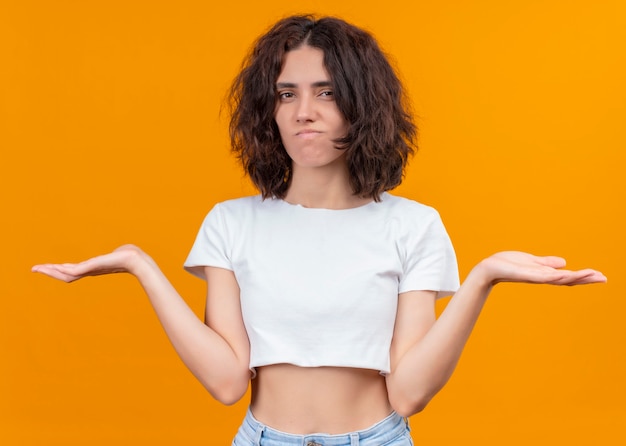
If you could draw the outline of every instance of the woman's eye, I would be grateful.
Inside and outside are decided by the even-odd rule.
[[[334,95],[333,91],[329,90],[325,90],[321,92],[320,95],[326,97],[330,97],[334,96]]]
[[[286,99],[290,99],[294,97],[294,94],[291,92],[279,92],[278,97],[279,95],[279,99],[283,100]]]

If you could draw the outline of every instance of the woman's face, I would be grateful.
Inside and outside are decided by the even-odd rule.
[[[345,151],[336,149],[333,140],[346,136],[348,124],[336,105],[330,77],[323,64],[324,55],[322,50],[306,45],[286,53],[282,69],[278,77],[276,85],[278,96],[275,117],[283,144],[293,162],[294,166],[310,168],[322,167],[338,163],[345,163]]]

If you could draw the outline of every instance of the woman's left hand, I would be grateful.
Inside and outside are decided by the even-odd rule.
[[[542,284],[565,285],[571,286],[585,284],[606,282],[607,278],[601,273],[592,269],[584,269],[575,271],[563,269],[566,263],[564,258],[552,256],[536,256],[527,253],[515,251],[503,251],[495,254],[481,261],[473,270],[472,274],[479,274],[490,286],[502,282],[516,282]]]

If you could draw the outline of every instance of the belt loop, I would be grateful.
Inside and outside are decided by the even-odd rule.
[[[258,423],[256,429],[254,441],[254,445],[257,446],[261,446],[261,438],[265,427],[262,423]]]
[[[351,438],[350,446],[359,446],[359,434],[355,432],[354,433],[350,433],[350,440]]]

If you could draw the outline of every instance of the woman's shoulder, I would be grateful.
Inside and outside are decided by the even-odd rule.
[[[246,217],[261,211],[274,211],[281,206],[278,199],[270,198],[264,199],[260,194],[229,199],[216,203],[210,211],[209,214],[216,213],[221,215],[225,218],[246,218]]]
[[[257,206],[264,201],[260,195],[252,195],[251,196],[247,196],[228,199],[217,203],[213,206],[217,208],[228,209],[242,209]]]
[[[438,217],[439,215],[438,211],[433,207],[409,198],[390,194],[386,192],[381,196],[381,203],[389,212],[412,215],[418,217]]]

